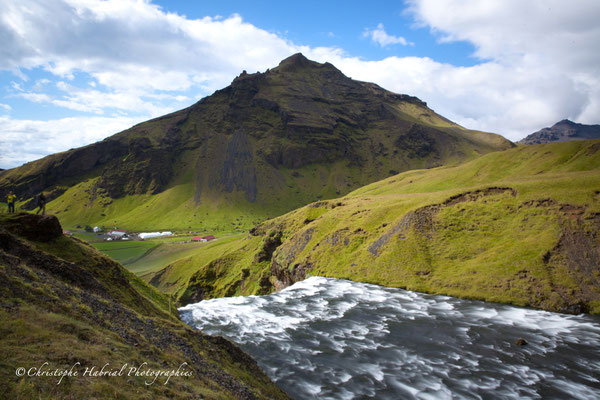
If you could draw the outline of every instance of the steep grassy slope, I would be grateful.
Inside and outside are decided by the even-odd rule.
[[[523,305],[563,312],[600,312],[600,141],[579,141],[544,145],[526,146],[490,154],[458,166],[406,172],[361,188],[342,198],[314,203],[262,224],[251,230],[251,235],[239,243],[241,249],[209,262],[191,259],[169,266],[170,274],[196,269],[185,288],[178,288],[182,303],[204,298],[267,292],[284,287],[309,275],[317,275],[362,281],[426,292]]]
[[[0,217],[0,354],[0,391],[2,398],[13,399],[51,398],[56,399],[91,398],[140,399],[207,398],[214,399],[287,398],[262,372],[251,358],[225,339],[205,335],[190,328],[180,321],[174,308],[169,314],[168,297],[149,286],[114,262],[83,242],[62,236],[62,228],[55,217],[20,214]],[[130,367],[141,367],[140,372],[177,370],[183,363],[182,370],[192,376],[174,376],[166,383],[166,376],[159,376],[151,386],[154,377],[131,374]],[[78,376],[28,376],[38,368],[47,373],[68,370],[76,371]],[[89,376],[84,369],[94,367],[96,372],[118,370],[126,364],[121,376]],[[26,376],[20,376],[18,368],[25,368]]]
[[[228,254],[239,251],[247,243],[245,239],[246,235],[235,235],[227,238],[219,239],[218,241],[210,242],[197,251],[193,256],[187,257],[182,257],[176,261],[168,264],[162,264],[167,266],[153,273],[146,274],[142,277],[152,285],[160,289],[161,291],[173,294],[177,297],[181,295],[189,280],[192,275],[197,272],[199,266],[207,264],[212,261],[221,257],[226,257]]]
[[[51,201],[47,208],[67,227],[86,224],[124,227],[132,230],[193,228],[209,231],[231,231],[247,229],[265,218],[274,217],[318,199],[337,197],[363,185],[403,171],[457,163],[486,153],[511,147],[512,143],[497,135],[465,129],[436,114],[417,98],[392,93],[373,84],[351,80],[330,64],[317,64],[298,54],[281,62],[279,66],[264,73],[249,74],[243,73],[228,86],[188,108],[160,118],[140,124],[95,144],[46,157],[18,168],[0,172],[0,198],[12,188],[21,200],[17,205],[30,210],[34,205],[33,196],[44,190]]]

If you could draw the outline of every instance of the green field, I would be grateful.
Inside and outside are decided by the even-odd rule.
[[[158,245],[158,243],[147,241],[104,241],[102,242],[91,242],[93,246],[124,266],[134,262],[139,259]]]
[[[170,260],[173,256],[167,254],[154,260],[151,259],[151,255],[137,263],[135,263],[141,266],[148,260],[153,273],[149,273],[145,270],[143,277],[147,281],[152,280],[151,283],[164,292],[175,293],[181,290],[186,286],[190,276],[196,272],[199,268],[213,260],[231,253],[240,249],[245,243],[245,238],[248,234],[238,234],[223,237],[207,243],[203,243],[201,247],[193,251],[193,255],[185,255],[181,252],[177,253],[177,259]],[[135,264],[129,267],[137,267]]]
[[[145,280],[150,280],[155,272],[178,260],[196,255],[200,257],[216,258],[222,254],[218,251],[233,241],[237,241],[242,234],[228,234],[210,242],[189,242],[193,236],[188,235],[154,238],[143,241],[122,241],[118,240],[112,241],[105,241],[91,234],[76,232],[73,236],[85,241],[124,266],[130,271]]]
[[[143,257],[130,264],[126,265],[127,269],[144,279],[147,274],[157,271],[171,263],[181,258],[188,257],[201,251],[206,245],[206,243],[177,243],[165,242],[163,243],[157,243],[157,245]]]

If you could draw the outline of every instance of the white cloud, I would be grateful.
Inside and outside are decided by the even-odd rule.
[[[19,84],[13,81],[11,83],[11,87],[13,90],[21,92],[24,91]]]
[[[10,105],[6,104],[4,104],[0,103],[0,108],[5,109],[3,110],[8,111],[12,110],[12,107]]]
[[[371,39],[375,43],[382,47],[386,47],[390,45],[399,44],[406,46],[407,45],[411,45],[414,43],[410,43],[403,37],[395,36],[387,34],[384,28],[383,24],[380,23],[375,29],[366,29],[363,34],[363,37],[367,37]]]
[[[46,87],[44,86],[52,82],[48,79],[44,78],[36,81],[33,87],[33,90],[38,91],[42,91]]]
[[[284,39],[244,22],[238,14],[225,19],[208,17],[192,20],[176,14],[165,13],[157,6],[144,1],[122,0],[95,1],[89,0],[32,0],[16,2],[5,0],[0,3],[0,37],[7,38],[0,53],[0,68],[8,69],[29,68],[42,66],[55,75],[70,78],[77,72],[85,72],[97,79],[99,83],[109,88],[131,88],[147,90],[185,90],[200,77],[216,88],[226,85],[243,69],[250,71],[266,69],[293,52],[293,46]]]
[[[482,64],[468,68],[451,68],[444,77],[432,74],[429,86],[433,91],[429,99],[442,113],[470,127],[500,132],[514,140],[566,117],[584,123],[600,123],[600,53],[596,50],[600,39],[600,2],[593,0],[580,0],[573,2],[558,0],[532,1],[510,0],[447,0],[442,2],[433,0],[409,0],[410,12],[421,25],[430,27],[442,42],[465,41],[474,44],[476,57],[486,61]]]
[[[63,91],[64,95],[52,96],[43,93],[27,92],[20,92],[13,95],[36,103],[46,103],[76,111],[98,114],[104,114],[106,109],[117,109],[125,112],[135,110],[136,114],[150,118],[160,116],[186,106],[193,100],[187,96],[162,93],[146,93],[135,89],[107,91],[101,91],[85,87],[81,89],[63,81],[58,81],[55,85],[58,90]],[[161,101],[147,101],[143,98],[157,100]]]
[[[48,121],[18,120],[0,116],[0,154],[0,166],[4,168],[17,166],[26,161],[37,159],[49,154],[63,151],[88,144],[102,139],[109,135],[126,129],[142,121],[138,119],[123,117],[83,117],[67,118]]]
[[[51,102],[52,100],[50,96],[49,95],[40,93],[23,92],[15,95],[14,97],[19,97],[37,103]]]

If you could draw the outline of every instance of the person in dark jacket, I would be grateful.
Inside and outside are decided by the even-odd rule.
[[[39,214],[41,210],[43,216],[45,213],[46,202],[46,198],[43,192],[39,194],[37,198],[37,203],[39,208],[36,213],[37,214]]]

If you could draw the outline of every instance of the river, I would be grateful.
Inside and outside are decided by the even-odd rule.
[[[225,336],[253,356],[269,377],[292,397],[298,399],[388,399],[513,398],[600,399],[600,317],[586,315],[572,316],[504,305],[425,294],[361,283],[312,276],[280,292],[271,295],[215,299],[188,305],[179,310],[184,322],[209,334]],[[520,346],[514,343],[521,338],[529,344]]]

